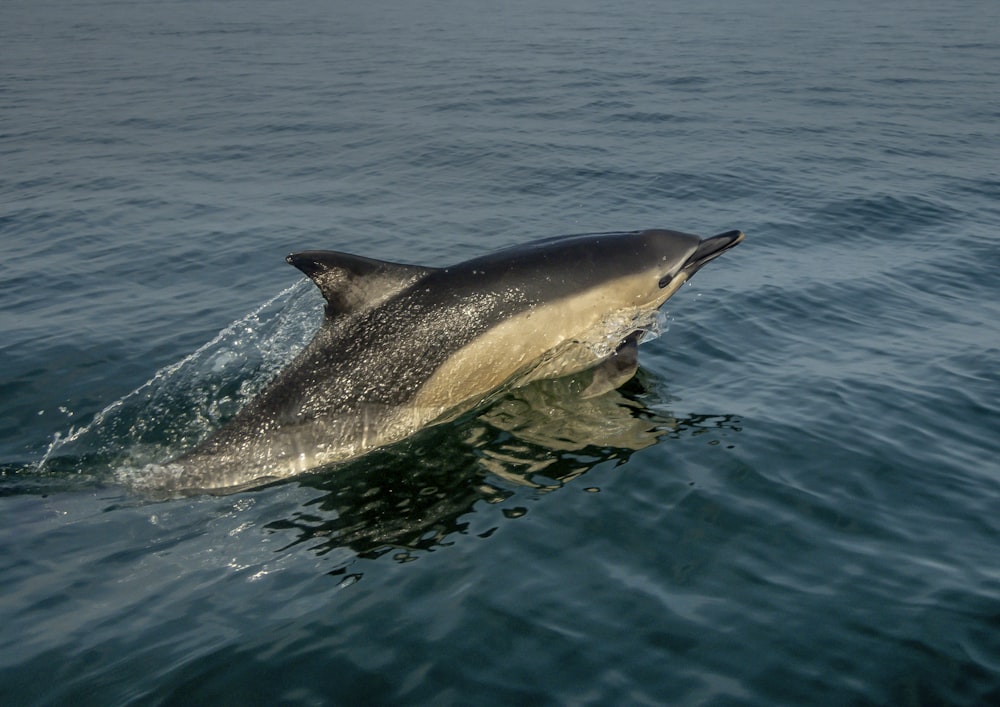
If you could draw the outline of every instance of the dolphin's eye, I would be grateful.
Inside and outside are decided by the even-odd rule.
[[[658,285],[660,289],[664,288],[669,285],[673,278],[674,277],[670,275],[666,275],[660,279]]]

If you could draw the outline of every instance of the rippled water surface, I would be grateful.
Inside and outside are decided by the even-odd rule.
[[[0,9],[0,696],[2,704],[246,703],[337,704],[986,704],[1000,701],[1000,211],[1000,8],[987,0],[782,3],[375,3],[7,0]],[[581,401],[576,380],[542,381],[354,462],[249,492],[154,502],[126,489],[115,472],[129,459],[179,453],[225,421],[308,341],[322,314],[319,294],[282,260],[289,251],[321,248],[441,266],[538,237],[661,226],[708,235],[739,227],[748,240],[710,265],[668,303],[666,332],[640,349],[641,372],[619,391]]]

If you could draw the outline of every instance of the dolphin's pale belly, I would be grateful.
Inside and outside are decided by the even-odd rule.
[[[198,451],[166,465],[148,465],[134,484],[159,493],[183,493],[197,491],[232,491],[299,474],[318,467],[353,459],[375,449],[404,439],[426,426],[450,420],[503,392],[540,379],[563,377],[592,368],[614,353],[617,346],[626,335],[650,325],[652,311],[648,307],[598,322],[589,329],[571,335],[545,336],[540,332],[514,352],[503,344],[505,338],[500,331],[478,339],[449,361],[446,372],[437,371],[407,404],[398,405],[360,403],[348,413],[324,416],[295,424],[287,424],[263,434],[248,434],[220,448]],[[548,351],[541,348],[548,343],[555,343]]]
[[[564,377],[592,368],[614,353],[624,338],[634,331],[647,329],[652,325],[659,301],[599,316],[591,314],[575,317],[558,303],[538,308],[508,320],[478,337],[451,356],[417,392],[413,402],[418,406],[443,408],[473,407],[492,392],[524,385],[534,380]]]
[[[285,426],[271,433],[245,438],[216,450],[197,451],[165,465],[148,465],[131,483],[149,492],[169,495],[206,491],[232,491],[299,474],[315,468],[352,459],[374,449],[405,438],[441,415],[441,410],[400,407],[387,409],[383,406],[361,405],[356,414],[317,419],[302,423]]]

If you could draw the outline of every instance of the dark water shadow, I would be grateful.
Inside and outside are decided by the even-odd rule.
[[[693,415],[679,419],[661,411],[668,399],[664,385],[647,371],[642,370],[622,388],[594,398],[580,398],[581,382],[572,378],[537,382],[510,393],[486,409],[423,432],[401,444],[372,453],[355,463],[296,479],[300,485],[322,492],[286,518],[265,524],[266,530],[292,537],[277,552],[309,543],[309,549],[320,556],[347,547],[359,558],[375,559],[388,554],[402,563],[455,541],[457,535],[490,536],[504,520],[527,514],[527,508],[507,501],[558,491],[600,465],[623,465],[636,452],[668,439],[697,434],[709,429],[739,430],[740,421],[732,415]],[[473,529],[472,514],[479,510],[491,515],[485,522],[479,517]],[[345,566],[334,569],[332,575],[346,574]]]

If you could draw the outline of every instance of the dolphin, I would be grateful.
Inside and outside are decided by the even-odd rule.
[[[658,308],[704,265],[745,239],[736,229],[707,239],[665,229],[555,237],[507,248],[442,269],[395,263],[332,251],[304,251],[285,258],[317,284],[326,302],[324,320],[308,346],[229,422],[189,452],[166,464],[147,465],[136,484],[166,494],[227,493],[256,486],[335,462],[344,461],[405,438],[427,425],[443,422],[528,382],[594,370],[593,380],[582,396],[598,395],[622,384],[637,371],[637,345],[654,320]]]

